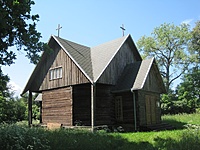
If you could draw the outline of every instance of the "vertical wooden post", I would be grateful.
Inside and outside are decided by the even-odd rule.
[[[39,101],[40,105],[40,123],[42,123],[42,101]]]
[[[94,82],[92,85],[91,83],[91,120],[92,132],[94,132],[95,120],[96,116],[95,118],[96,104],[96,86]]]
[[[137,109],[136,104],[135,92],[133,91],[131,91],[133,95],[133,103],[134,117],[134,130],[137,131],[137,113],[136,115],[137,110],[135,109]]]
[[[29,91],[28,105],[28,124],[30,128],[32,124],[32,91]]]

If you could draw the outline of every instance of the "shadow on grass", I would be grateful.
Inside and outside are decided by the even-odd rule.
[[[80,150],[84,149],[89,150],[108,150],[128,150],[132,149],[145,150],[154,150],[163,149],[170,150],[176,148],[176,150],[194,149],[198,149],[200,144],[200,130],[189,130],[183,134],[181,134],[179,139],[175,140],[171,137],[164,138],[162,137],[156,137],[153,139],[154,143],[150,143],[149,141],[139,141],[133,142],[129,141],[121,136],[117,134],[114,135],[103,132],[94,133],[82,130],[70,130],[62,129],[51,131],[53,130],[47,130],[40,128],[30,128],[14,125],[0,125],[0,149],[12,149],[19,150],[23,149],[44,150],[67,150],[65,149],[74,150]]]
[[[184,129],[186,124],[187,123],[176,121],[178,120],[168,119],[163,119],[162,122],[165,123],[172,125],[174,128],[175,129]]]
[[[81,149],[94,150],[105,150],[109,149],[118,150],[123,150],[138,149],[153,150],[155,149],[151,143],[147,142],[142,142],[138,143],[134,142],[131,142],[126,139],[125,139],[120,136],[116,135],[114,136],[107,133],[94,133],[82,131],[70,130],[56,130],[58,131],[54,131],[48,136],[49,142],[51,149],[60,150],[73,149],[77,150]]]

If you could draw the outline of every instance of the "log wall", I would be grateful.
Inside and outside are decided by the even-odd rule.
[[[109,125],[114,123],[114,107],[113,98],[110,92],[111,86],[108,85],[98,84],[96,86],[96,97],[95,116],[95,126],[98,125]],[[73,86],[73,123],[78,120],[83,121],[81,122],[85,125],[91,125],[91,84],[84,84],[80,85],[77,85]]]
[[[77,85],[73,86],[73,126],[75,121],[83,121],[81,122],[85,125],[91,125],[91,85],[89,84],[83,84],[81,85]]]
[[[124,93],[119,93],[114,96],[121,96],[122,98],[123,115],[123,120],[122,122],[118,122],[116,123],[129,124],[133,124],[134,126],[134,113],[133,109],[134,111],[133,100],[133,93],[129,92],[122,92]]]
[[[57,123],[64,124],[70,126],[72,125],[72,88],[70,87],[65,87],[67,88],[62,88],[54,90],[44,91],[42,93],[43,97],[42,95],[42,119],[43,123]]]
[[[103,84],[97,84],[96,87],[96,114],[95,112],[96,118],[96,122],[95,120],[96,125],[109,125],[114,124],[114,104],[113,97],[111,93],[111,90],[112,86]]]

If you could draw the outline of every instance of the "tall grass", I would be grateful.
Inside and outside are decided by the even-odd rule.
[[[8,125],[6,124],[0,125],[0,150],[28,150],[26,149],[35,150],[59,150],[74,149],[101,150],[109,149],[122,150],[139,149],[150,150],[194,150],[199,149],[200,141],[200,135],[199,120],[195,120],[200,116],[198,113],[197,116],[194,113],[191,118],[190,115],[182,114],[183,115],[164,116],[164,120],[173,120],[182,124],[196,124],[195,127],[187,125],[187,129],[167,131],[155,132],[146,132],[124,133],[108,133],[102,132],[92,133],[88,131],[82,130],[71,130],[63,129],[53,130],[49,130],[41,128],[29,128],[23,124],[13,125]]]

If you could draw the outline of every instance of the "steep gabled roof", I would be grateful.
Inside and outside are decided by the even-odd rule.
[[[150,58],[152,59],[147,59],[142,61],[136,77],[135,81],[133,85],[132,90],[135,90],[142,89],[146,80],[147,77],[150,71],[150,69],[153,63],[154,59],[155,58]]]
[[[91,55],[93,71],[93,80],[95,83],[104,71],[111,61],[122,45],[129,35],[128,36],[119,38],[103,44],[96,46],[91,48]]]
[[[63,49],[79,68],[91,82],[93,79],[92,65],[91,60],[91,51],[89,47],[78,44],[61,38],[56,36],[53,36],[53,37]]]
[[[121,47],[126,41],[130,44],[131,47],[135,49],[135,46],[133,41],[130,35],[127,35],[127,36],[119,38],[109,42],[93,47],[89,47],[78,44],[61,38],[56,36],[51,36],[51,37],[48,43],[50,45],[56,41],[57,43],[66,53],[72,60],[81,71],[91,83],[95,83],[100,77]],[[47,52],[44,52],[40,61],[35,68],[27,84],[22,93],[23,94],[29,90],[35,91],[39,90],[39,84],[41,84],[41,81],[37,82],[37,85],[34,81],[36,77],[36,76],[40,71],[40,67],[43,63],[43,62],[46,58]],[[141,60],[141,56],[137,50],[133,52],[135,56],[138,60]],[[35,85],[32,87],[30,86]]]
[[[127,65],[124,70],[116,86],[113,90],[114,92],[127,91],[131,91],[143,89],[144,85],[148,75],[150,72],[151,66],[152,68],[153,63],[157,64],[156,63],[154,58],[150,58],[152,59],[148,59],[141,61],[136,62],[132,64]],[[160,79],[161,83],[161,90],[164,94],[166,92],[165,87],[162,81],[162,78],[158,69],[156,65],[156,73],[159,81]]]

